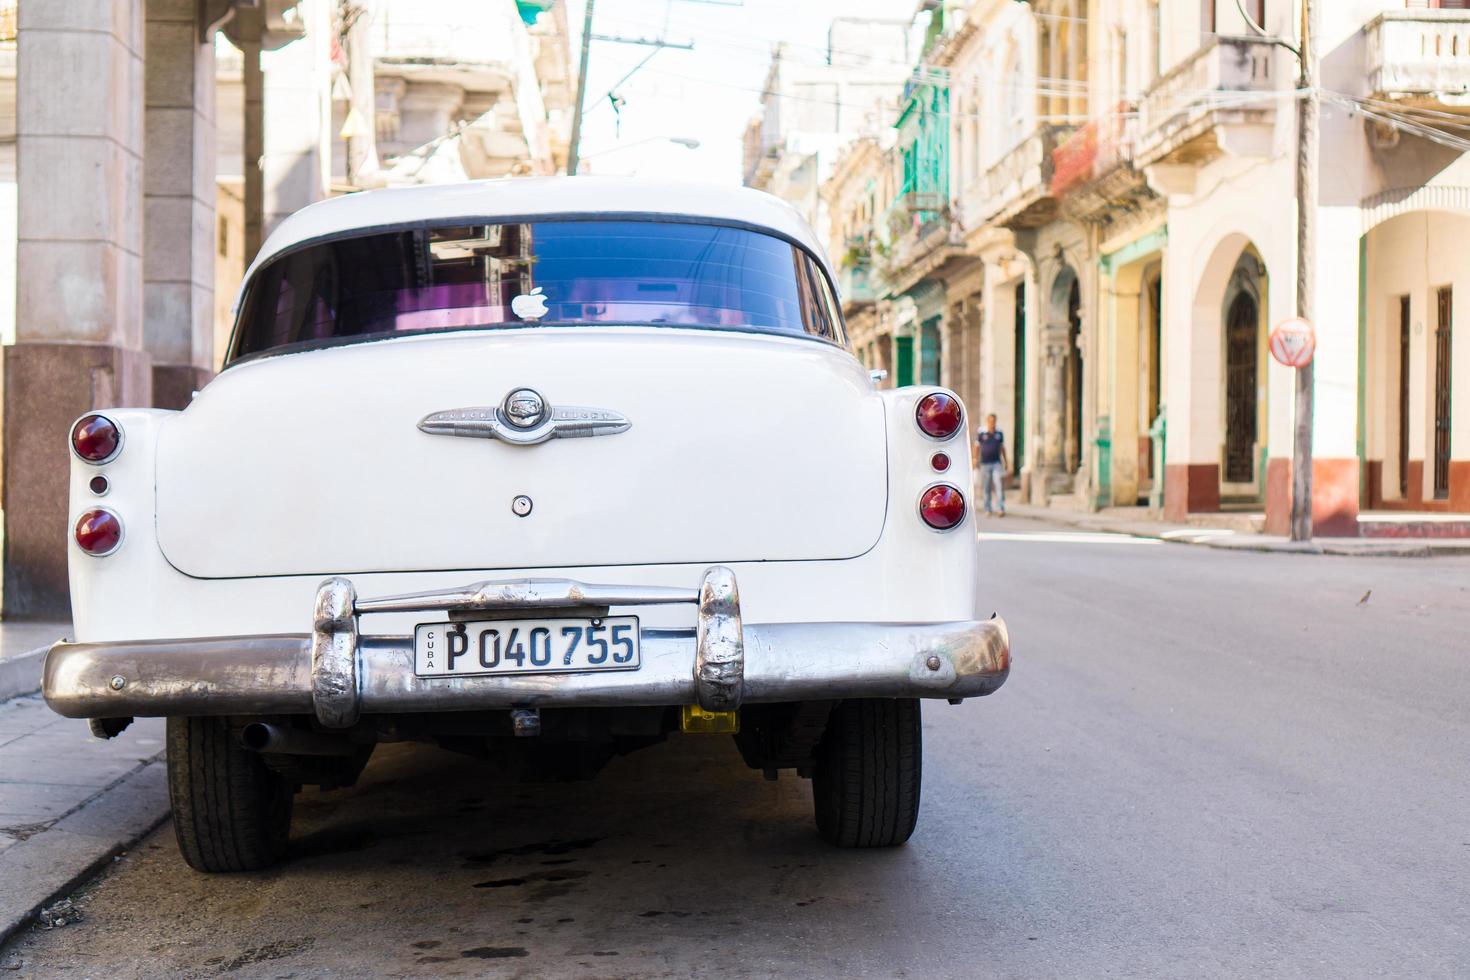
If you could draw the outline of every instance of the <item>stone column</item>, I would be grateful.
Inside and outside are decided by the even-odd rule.
[[[963,383],[964,360],[963,356],[961,330],[961,319],[953,307],[946,306],[940,314],[939,324],[940,346],[940,384],[951,389],[964,398]]]
[[[98,407],[151,404],[151,364],[143,346],[142,284],[143,0],[111,0],[107,3],[31,2],[20,4],[17,115],[19,182],[16,344],[6,350],[4,452],[4,613],[7,618],[68,618],[67,568],[69,425],[78,416]]]
[[[1024,377],[1015,377],[1015,351],[1016,283],[1006,281],[1006,271],[1001,261],[993,256],[987,260],[984,293],[984,353],[981,358],[985,366],[982,382],[987,411],[997,414],[999,427],[1006,431],[1013,457],[1018,434],[1025,422],[1014,415],[1016,385],[1024,385]]]
[[[326,197],[330,179],[331,145],[330,61],[328,52],[332,6],[327,0],[304,0],[295,8],[305,36],[261,53],[265,126],[261,164],[263,184],[263,232],[266,238],[281,220],[300,209]],[[251,162],[247,155],[247,173]]]
[[[241,41],[243,104],[242,137],[242,159],[244,226],[244,260],[247,265],[253,260],[264,240],[263,222],[264,200],[262,161],[264,150],[264,125],[263,76],[260,63],[261,47],[259,38],[246,38]]]
[[[991,410],[984,381],[986,367],[984,319],[985,313],[982,294],[977,290],[963,300],[962,334],[963,368],[961,393],[970,411],[970,438],[983,421],[984,414]]]
[[[1140,270],[1128,267],[1109,281],[1112,303],[1110,323],[1109,370],[1112,380],[1109,391],[1100,391],[1099,403],[1107,406],[1106,412],[1111,418],[1111,497],[1114,505],[1133,505],[1137,499],[1142,465],[1139,454],[1141,433],[1146,433],[1148,422],[1142,421],[1140,408],[1141,394],[1140,336],[1145,329]]]
[[[209,378],[212,362],[215,195],[214,46],[200,43],[195,0],[148,0],[146,20],[144,215],[144,341],[153,361],[153,399],[156,407],[180,409],[187,405],[193,392]]]

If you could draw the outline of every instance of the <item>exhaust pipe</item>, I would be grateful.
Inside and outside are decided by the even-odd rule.
[[[240,738],[241,743],[245,748],[256,752],[292,755],[349,756],[358,752],[359,746],[344,735],[323,733],[293,728],[287,728],[264,722],[251,722],[243,728]]]

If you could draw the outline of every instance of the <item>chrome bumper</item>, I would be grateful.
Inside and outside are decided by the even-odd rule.
[[[1011,666],[1007,629],[1000,619],[930,624],[840,623],[742,625],[735,575],[719,565],[706,571],[699,589],[595,586],[566,580],[487,582],[456,590],[360,600],[346,579],[329,579],[319,588],[312,633],[191,639],[55,644],[45,660],[43,692],[50,707],[64,716],[81,718],[194,715],[313,714],[328,728],[350,727],[362,714],[544,707],[600,707],[698,704],[709,711],[729,711],[748,703],[863,697],[958,698],[988,695],[1003,685]],[[680,602],[698,604],[695,629],[644,629],[640,635],[642,665],[637,671],[450,677],[416,677],[412,636],[361,635],[360,617],[383,612],[440,612],[454,620],[535,615],[550,610],[569,615],[606,615],[609,607]]]

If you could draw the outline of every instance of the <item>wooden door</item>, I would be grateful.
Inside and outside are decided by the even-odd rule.
[[[1435,334],[1436,357],[1435,362],[1435,387],[1433,493],[1436,499],[1448,498],[1451,426],[1452,354],[1452,287],[1443,287],[1437,291],[1437,326]]]
[[[1409,296],[1401,296],[1399,307],[1398,404],[1398,472],[1399,492],[1402,499],[1408,497],[1409,427],[1410,363],[1411,309]]]
[[[1243,291],[1236,296],[1228,311],[1226,329],[1226,445],[1224,482],[1240,484],[1255,482],[1255,456],[1257,437],[1257,394],[1259,339],[1258,307],[1254,298]]]
[[[1083,361],[1080,343],[1081,318],[1080,313],[1080,284],[1074,279],[1071,285],[1068,303],[1068,336],[1065,363],[1065,388],[1068,405],[1066,420],[1065,464],[1068,472],[1075,473],[1080,467],[1082,452],[1083,407],[1082,403],[1083,389]]]

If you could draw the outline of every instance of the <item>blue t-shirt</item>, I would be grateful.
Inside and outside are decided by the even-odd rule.
[[[1002,431],[998,429],[994,431],[979,430],[976,438],[979,449],[979,462],[984,463],[1000,463],[1002,450],[1004,443],[1004,436]]]

